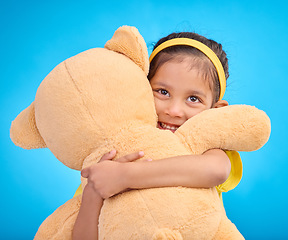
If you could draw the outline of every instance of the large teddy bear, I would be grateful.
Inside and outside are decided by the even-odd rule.
[[[11,130],[11,138],[16,145],[27,149],[48,147],[59,161],[73,169],[80,170],[97,162],[103,154],[113,149],[117,150],[117,158],[135,151],[144,150],[146,158],[155,160],[179,155],[200,154],[208,149],[217,148],[240,151],[250,151],[258,149],[267,142],[270,132],[270,121],[265,113],[251,106],[239,105],[207,110],[188,120],[174,133],[156,128],[157,120],[152,92],[147,77],[149,64],[146,44],[136,28],[124,26],[118,29],[111,40],[106,43],[105,48],[90,49],[66,60],[55,67],[43,81],[38,88],[34,102],[26,109],[22,111],[12,123]],[[221,200],[215,188],[199,189],[180,187],[159,188],[127,191],[105,200],[99,218],[99,239],[123,240],[134,239],[230,239],[244,239],[235,226],[228,220]],[[81,194],[60,207],[42,223],[34,239],[71,239],[73,227],[81,204]],[[82,178],[82,188],[87,182]]]

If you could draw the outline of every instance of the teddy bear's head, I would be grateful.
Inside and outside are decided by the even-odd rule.
[[[21,112],[13,122],[11,128],[11,138],[16,145],[27,149],[34,148],[48,147],[59,160],[70,168],[81,170],[83,161],[95,148],[114,135],[120,126],[124,126],[131,123],[131,119],[156,126],[157,118],[153,101],[153,94],[147,76],[149,64],[146,44],[136,28],[124,26],[117,30],[111,40],[106,43],[105,48],[96,48],[85,51],[64,61],[54,68],[41,83],[37,91],[35,100],[28,108]]]

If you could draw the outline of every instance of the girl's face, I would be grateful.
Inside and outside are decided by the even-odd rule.
[[[191,68],[191,60],[185,59],[181,62],[169,61],[160,66],[154,76],[150,81],[151,86],[153,91],[157,115],[158,115],[158,128],[163,129],[170,130],[174,132],[185,122],[190,118],[207,109],[212,108],[213,96],[212,91],[210,88],[208,80],[205,80],[204,78],[197,68]]]

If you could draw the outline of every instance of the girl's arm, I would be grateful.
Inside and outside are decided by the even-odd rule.
[[[103,203],[103,199],[102,198],[94,189],[90,184],[87,184],[84,189],[82,197],[82,201],[80,209],[73,229],[72,238],[74,240],[97,240],[98,238],[98,221],[101,208]]]
[[[179,186],[188,187],[200,187],[207,188],[216,186],[226,181],[229,175],[231,168],[230,160],[224,151],[217,149],[207,150],[203,155],[190,155],[173,157],[156,161],[133,163],[126,163],[127,171],[124,175],[127,179],[127,187],[135,189],[159,187],[175,187]]]
[[[191,187],[200,187],[207,188],[216,186],[224,182],[228,178],[231,168],[231,164],[229,159],[225,152],[219,149],[213,149],[207,151],[201,155],[190,155],[173,157],[154,161],[150,161],[130,162],[139,158],[140,153],[134,153],[113,161],[103,161],[81,171],[89,172],[89,177],[93,183],[95,188],[103,198],[107,198],[128,189],[137,189],[161,187],[172,187],[176,186]],[[110,160],[117,155],[115,151],[110,156]]]
[[[100,177],[97,181],[94,177],[96,172],[92,171],[94,166],[81,170],[81,175],[88,180],[83,192],[81,206],[76,220],[74,226],[72,234],[72,240],[98,240],[98,229],[99,217],[100,213],[103,203],[103,199],[98,192],[99,188],[97,190],[98,184],[98,180],[102,178],[109,179],[109,175],[104,175],[108,172],[97,171],[105,174],[100,176]],[[136,160],[144,156],[144,152],[139,152],[127,155],[118,159],[116,159],[120,162],[128,162]],[[112,151],[108,153],[103,155],[98,164],[98,166],[106,165],[105,163],[112,162],[106,160],[111,160],[116,154],[116,150],[112,150]],[[103,165],[99,163],[105,162]],[[106,170],[110,170],[107,167]],[[117,190],[113,190],[117,192],[118,194]]]

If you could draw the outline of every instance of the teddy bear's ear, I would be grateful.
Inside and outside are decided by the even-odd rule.
[[[121,53],[128,57],[133,61],[144,71],[147,76],[148,74],[149,66],[148,53],[146,44],[143,38],[135,27],[125,26],[118,28],[115,32],[112,38],[105,44],[105,48],[116,52]]]
[[[10,132],[10,136],[15,145],[26,149],[41,148],[47,147],[37,128],[35,118],[35,114],[34,101],[30,106],[21,112],[12,123],[11,125]]]

